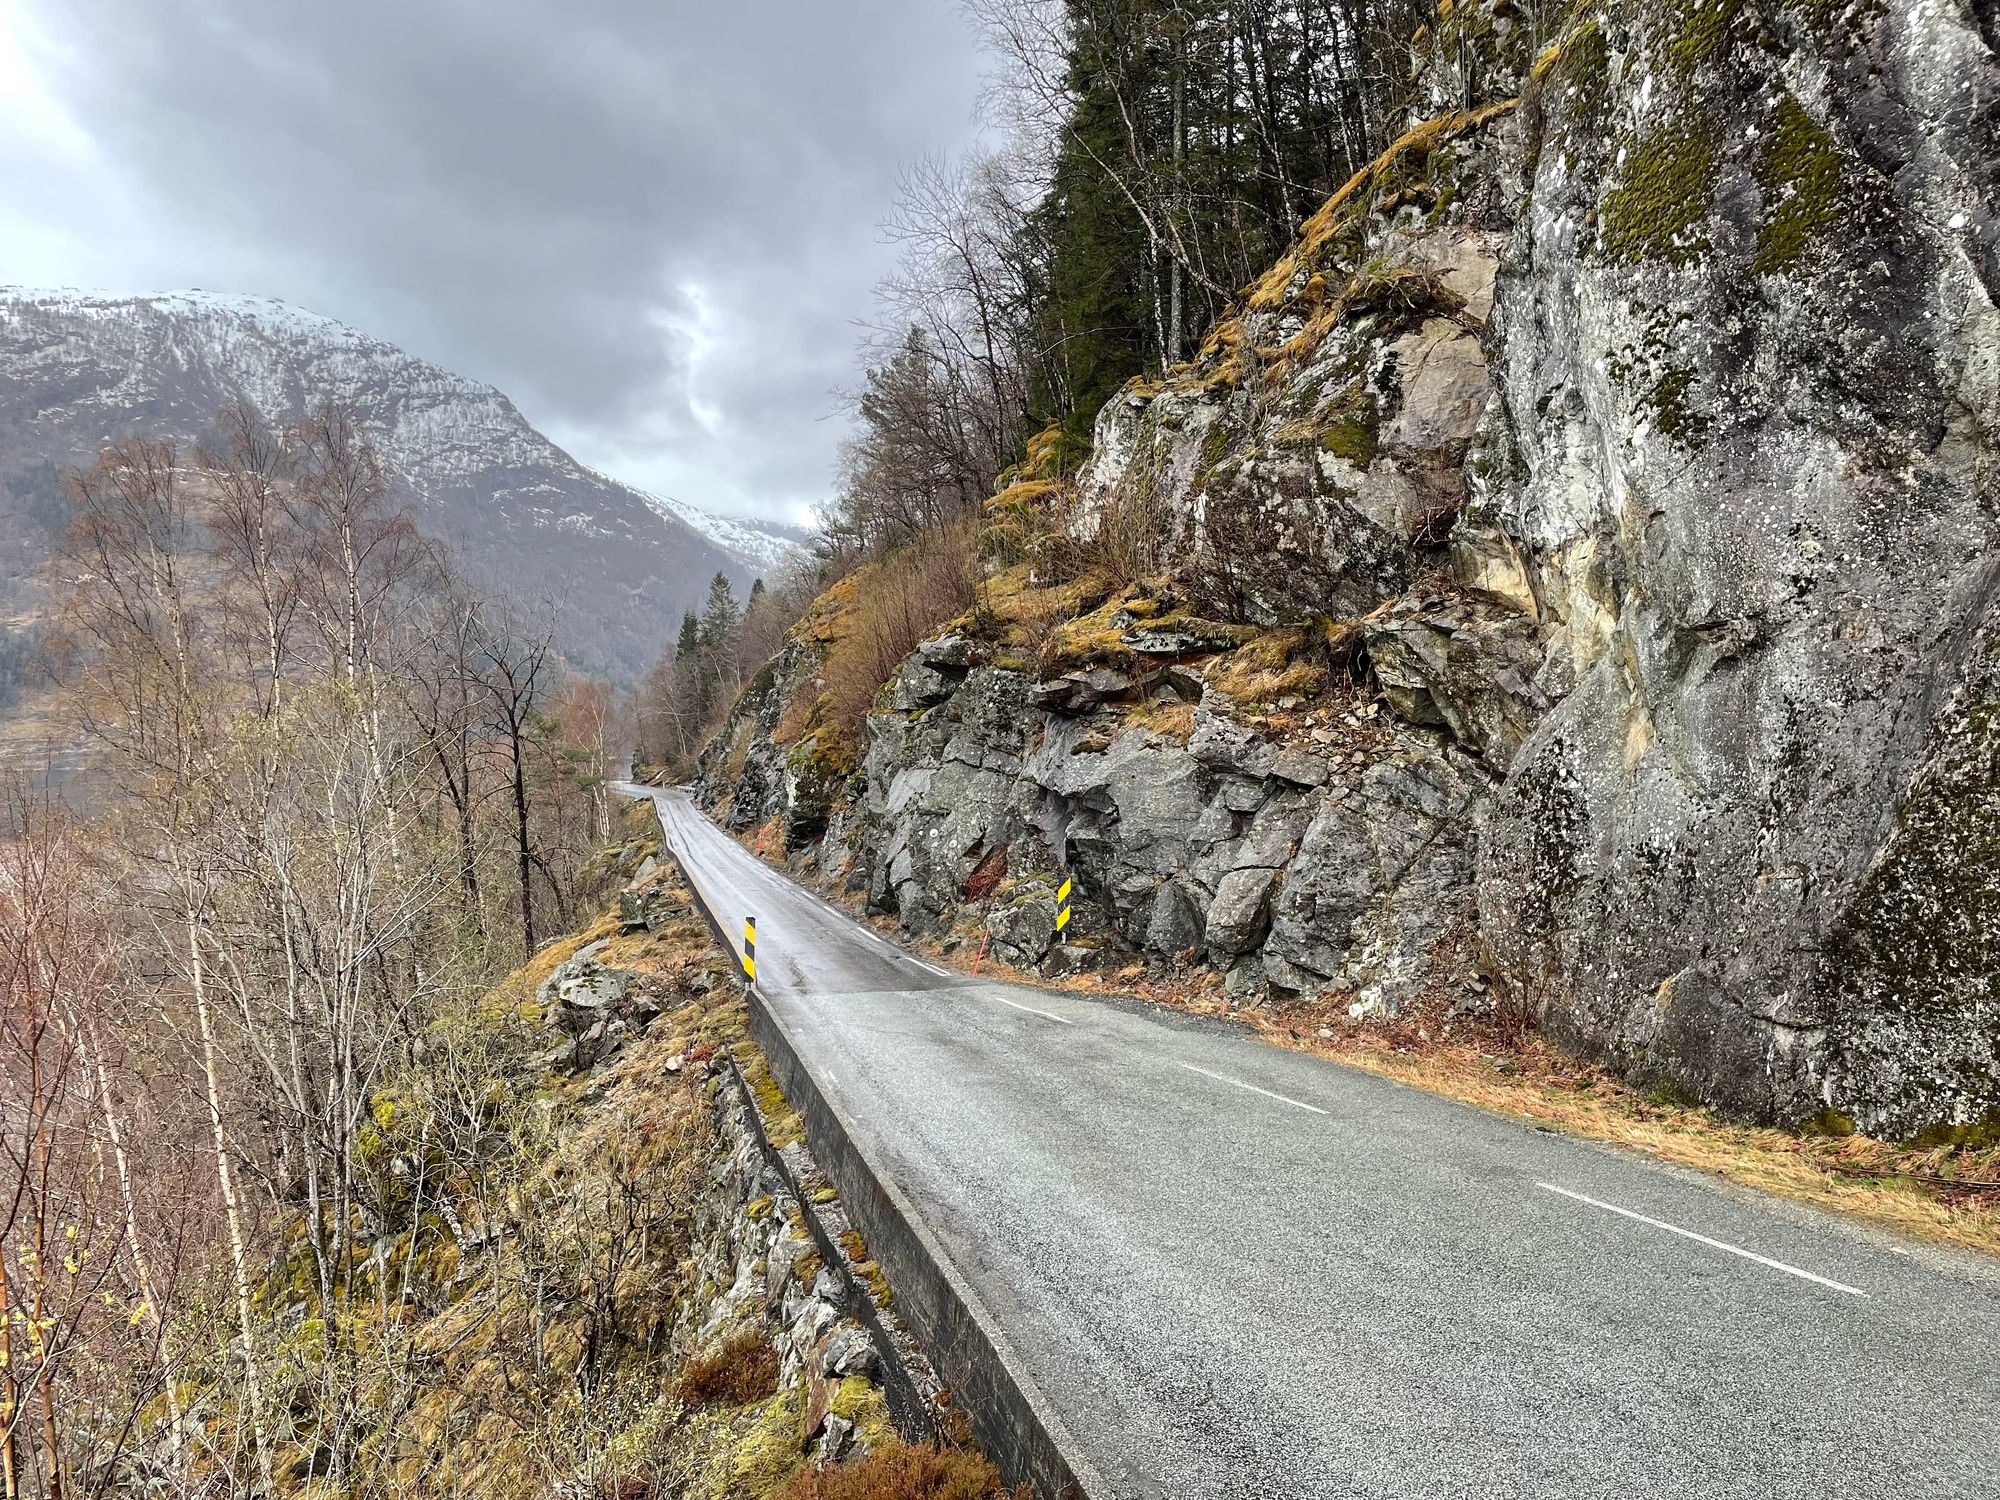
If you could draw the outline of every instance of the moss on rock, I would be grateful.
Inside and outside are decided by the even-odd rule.
[[[1774,122],[1758,164],[1758,179],[1764,193],[1763,215],[1758,228],[1754,269],[1761,275],[1779,274],[1801,265],[1814,243],[1827,234],[1840,219],[1841,161],[1833,138],[1787,93],[1777,105]]]
[[[1717,148],[1712,124],[1686,113],[1668,119],[1645,140],[1627,151],[1618,186],[1604,197],[1601,207],[1600,241],[1602,253],[1613,262],[1653,261],[1688,266],[1712,249],[1703,225],[1709,211],[1717,176]]]

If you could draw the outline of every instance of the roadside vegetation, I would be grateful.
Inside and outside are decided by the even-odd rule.
[[[281,1176],[286,1141],[265,1142],[228,1107],[246,1071],[240,1063],[215,1076],[241,1241],[217,1232],[230,1219],[213,1180],[202,1078],[162,1077],[147,1007],[172,1000],[156,983],[130,1011],[103,1009],[135,983],[111,874],[73,825],[44,820],[0,849],[0,963],[9,1108],[33,1106],[26,1133],[3,1136],[23,1188],[10,1228],[0,1344],[0,1439],[11,1495],[223,1494],[537,1497],[551,1494],[732,1500],[829,1495],[981,1500],[1000,1490],[990,1466],[971,1452],[908,1447],[871,1416],[852,1469],[821,1470],[811,1454],[797,1377],[782,1378],[763,1311],[700,1337],[722,1291],[701,1251],[729,1173],[719,1174],[714,1065],[733,1052],[782,1133],[789,1112],[747,1038],[740,989],[684,888],[650,862],[657,839],[636,829],[606,857],[606,868],[635,883],[644,923],[609,915],[547,944],[487,988],[430,1008],[367,1081],[342,1179],[324,1162],[321,1197],[343,1192],[339,1225]],[[585,950],[625,978],[636,1032],[586,1068],[551,977]]]
[[[0,1205],[0,1464],[7,1496],[101,1493],[126,1482],[136,1455],[273,1491],[288,1465],[337,1474],[357,1453],[353,1414],[383,1394],[356,1338],[364,1324],[392,1322],[408,1266],[386,1228],[423,1173],[445,1170],[431,1140],[409,1156],[389,1147],[419,1065],[496,1066],[507,1036],[477,1024],[487,986],[595,906],[606,876],[595,855],[609,837],[610,690],[561,669],[545,615],[475,593],[391,501],[373,453],[347,414],[330,407],[287,429],[232,407],[203,452],[143,439],[108,446],[91,468],[67,476],[66,592],[49,644],[58,719],[87,748],[102,813],[86,821],[34,787],[11,787],[0,859],[0,1122],[13,1188]],[[269,1277],[280,1262],[303,1298],[298,1336],[322,1355],[307,1377],[268,1338]],[[300,1402],[320,1433],[301,1459],[289,1430]]]

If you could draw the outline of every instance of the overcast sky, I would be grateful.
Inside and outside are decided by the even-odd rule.
[[[0,283],[150,291],[189,287],[265,294],[301,304],[506,391],[536,424],[587,462],[638,484],[721,510],[786,517],[825,494],[842,419],[829,391],[851,382],[854,328],[892,254],[876,233],[903,161],[971,146],[982,56],[952,0],[0,0]]]

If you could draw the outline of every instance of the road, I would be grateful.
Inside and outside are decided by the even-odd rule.
[[[1234,1028],[1146,1006],[967,979],[908,955],[759,861],[712,825],[682,793],[626,787],[654,798],[668,843],[726,929],[756,915],[759,984],[821,1085],[856,1125],[856,1146],[914,1204],[1101,1476],[1099,1495],[1258,1500],[1639,1497],[2000,1497],[2000,1262],[1898,1239],[1804,1207],[1463,1106],[1337,1064],[1268,1046]]]

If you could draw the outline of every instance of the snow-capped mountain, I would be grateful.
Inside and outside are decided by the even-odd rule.
[[[337,322],[270,299],[194,291],[130,297],[0,288],[0,603],[19,604],[24,582],[45,557],[63,514],[58,471],[89,460],[101,443],[140,434],[199,441],[227,402],[245,399],[275,420],[293,420],[329,399],[355,410],[422,529],[450,543],[469,575],[519,598],[555,600],[564,652],[583,669],[629,680],[650,664],[718,570],[743,588],[782,565],[801,539],[644,494],[582,465],[530,425],[505,395]]]
[[[813,534],[808,527],[761,521],[751,522],[711,512],[676,498],[638,491],[655,508],[689,525],[722,547],[766,570],[769,576],[796,559]]]

